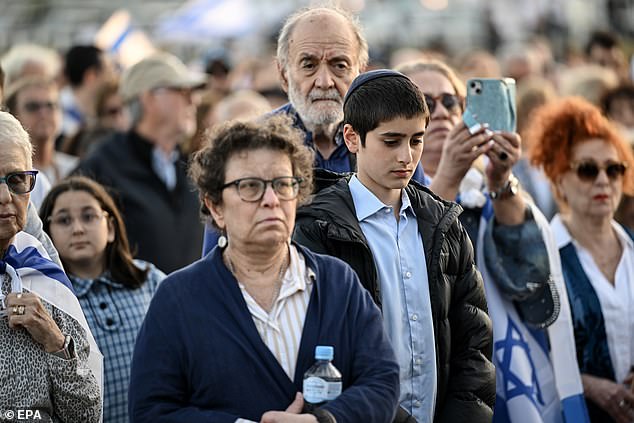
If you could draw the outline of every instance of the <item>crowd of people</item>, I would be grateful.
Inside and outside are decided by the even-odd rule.
[[[155,52],[124,70],[105,52],[92,45],[75,45],[61,55],[48,46],[17,44],[0,58],[0,274],[0,376],[0,411],[30,409],[47,421],[104,422],[422,423],[426,422],[631,423],[634,419],[634,85],[624,52],[614,34],[597,31],[588,42],[582,63],[556,62],[546,41],[535,39],[498,57],[482,50],[454,58],[447,52],[408,49],[393,52],[390,64],[373,61],[358,18],[335,6],[312,6],[290,14],[278,35],[274,66],[209,61],[208,74],[194,71],[169,52]],[[465,119],[468,78],[515,78],[517,127],[495,131],[484,121],[474,126]],[[333,365],[342,373],[341,394],[316,408],[307,406],[302,382],[320,344],[334,347]],[[278,85],[262,84],[275,72]]]

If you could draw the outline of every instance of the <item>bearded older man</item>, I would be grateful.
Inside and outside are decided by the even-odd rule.
[[[342,133],[343,99],[352,81],[368,63],[368,46],[357,20],[351,15],[341,9],[326,7],[317,7],[300,10],[288,17],[279,35],[277,50],[277,61],[279,74],[283,89],[287,92],[290,102],[272,113],[285,113],[292,117],[295,125],[305,133],[305,144],[315,150],[316,156],[315,167],[338,172],[354,171],[356,166],[354,157],[345,146]]]
[[[351,172],[356,170],[356,156],[347,149],[343,137],[343,99],[352,81],[368,64],[368,46],[357,19],[346,11],[333,7],[310,7],[299,10],[288,17],[279,34],[277,49],[277,65],[282,87],[287,94],[290,102],[275,110],[270,114],[286,114],[292,119],[293,125],[304,132],[304,143],[315,152],[315,174],[314,181],[317,191],[337,181],[339,177],[328,172]],[[208,225],[205,229],[202,256],[206,255],[218,242],[219,234]],[[414,178],[425,175],[421,169]]]

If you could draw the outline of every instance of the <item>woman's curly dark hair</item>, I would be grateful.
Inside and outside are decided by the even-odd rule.
[[[277,151],[287,154],[291,162],[293,170],[293,176],[300,178],[301,182],[298,197],[298,203],[303,204],[308,200],[313,188],[313,172],[314,152],[304,145],[304,135],[300,130],[293,127],[290,118],[285,115],[275,115],[258,121],[250,122],[231,121],[214,127],[207,136],[204,147],[193,155],[189,168],[189,175],[198,188],[203,218],[215,224],[204,204],[205,197],[209,198],[214,204],[220,204],[222,200],[222,187],[225,183],[226,166],[230,158],[241,152],[262,149]]]

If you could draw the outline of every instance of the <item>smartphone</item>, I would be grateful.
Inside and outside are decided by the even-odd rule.
[[[490,130],[497,131],[514,132],[516,128],[516,106],[515,101],[516,95],[515,80],[511,78],[472,78],[467,81],[467,89],[466,106],[462,118],[471,133],[476,132],[482,125],[487,124]]]

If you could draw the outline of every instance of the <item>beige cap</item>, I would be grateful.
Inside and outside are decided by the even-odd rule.
[[[120,92],[126,102],[131,100],[143,92],[162,87],[189,88],[193,88],[204,84],[206,80],[206,75],[202,73],[192,72],[184,65],[182,61],[175,56],[167,53],[156,53],[140,61],[125,71],[122,76],[120,88]]]

